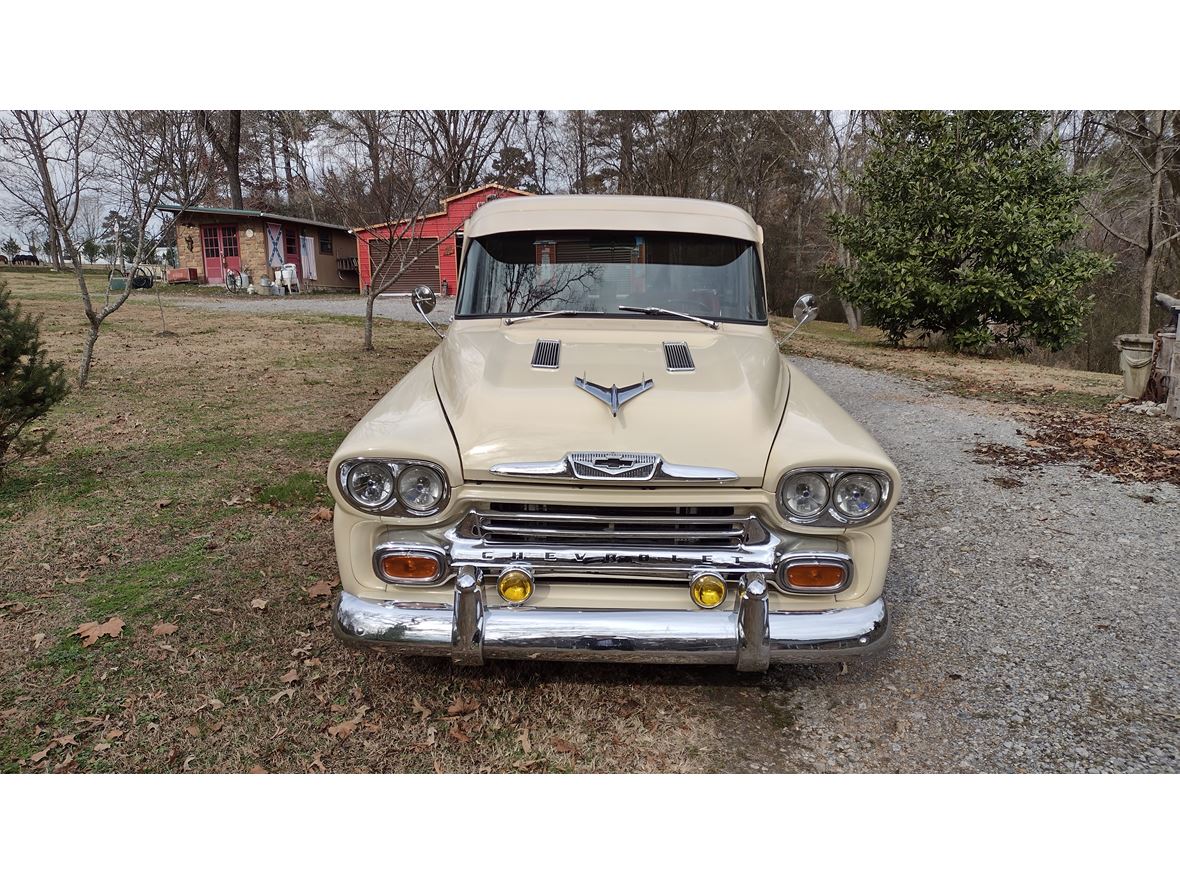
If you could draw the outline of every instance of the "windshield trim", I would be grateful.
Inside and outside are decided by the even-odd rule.
[[[702,325],[691,319],[661,315],[649,315],[637,313],[615,313],[579,311],[575,313],[558,316],[538,317],[536,323],[545,319],[564,320],[580,318],[674,322],[689,323],[696,325]],[[455,313],[454,321],[469,319],[518,319],[535,315],[531,313],[505,313],[461,314]],[[716,316],[701,315],[700,318],[723,324],[769,326],[769,314],[766,320],[742,320]]]
[[[481,313],[459,313],[459,301],[468,271],[468,254],[471,246],[483,237],[465,237],[463,246],[455,296],[455,308],[452,321],[468,319],[517,319],[547,311]],[[747,243],[751,246],[757,277],[761,282],[761,294],[765,311],[765,319],[739,319],[701,314],[698,318],[722,324],[727,324],[769,327],[771,318],[770,301],[766,288],[761,251],[756,242],[740,238],[724,237]],[[613,313],[603,312],[578,311],[573,314],[549,317],[547,319],[567,320],[579,317],[686,322],[695,321],[676,317],[628,312]],[[603,233],[619,233],[613,230],[604,230]],[[655,233],[680,233],[672,232],[651,231]],[[494,232],[486,236],[496,236]]]

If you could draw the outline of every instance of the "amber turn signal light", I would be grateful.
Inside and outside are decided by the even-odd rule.
[[[395,583],[404,581],[419,582],[435,580],[441,576],[442,565],[435,557],[411,553],[389,553],[380,559],[379,568],[382,578]]]
[[[787,583],[791,589],[810,590],[824,590],[833,591],[843,586],[846,580],[847,572],[845,566],[835,563],[797,563],[788,565],[786,572]]]

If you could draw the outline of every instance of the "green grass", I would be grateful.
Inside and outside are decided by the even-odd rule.
[[[188,592],[207,578],[212,566],[210,553],[204,550],[203,544],[197,543],[167,557],[127,565],[110,572],[94,575],[87,584],[91,594],[85,599],[85,607],[88,614],[96,619],[118,614],[127,621],[147,614],[162,617],[176,606],[169,604],[169,597]]]
[[[320,474],[307,471],[301,471],[276,482],[263,487],[257,494],[257,500],[261,503],[284,507],[309,506],[317,502],[326,500],[328,495],[324,477]]]

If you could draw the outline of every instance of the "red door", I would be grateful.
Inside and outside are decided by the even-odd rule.
[[[208,225],[202,227],[202,238],[206,279],[209,283],[220,284],[224,281],[225,270],[230,269],[241,272],[237,225]]]
[[[298,230],[290,227],[284,227],[285,253],[285,262],[295,266],[297,278],[301,280],[302,276],[302,272],[300,254],[300,243]]]

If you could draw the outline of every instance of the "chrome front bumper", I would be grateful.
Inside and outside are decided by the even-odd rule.
[[[744,671],[765,671],[771,662],[812,662],[838,660],[875,652],[889,642],[890,626],[883,597],[861,607],[809,612],[770,612],[765,581],[752,579],[741,591],[733,610],[585,610],[515,607],[487,608],[477,582],[459,580],[452,604],[375,601],[342,592],[334,604],[332,621],[335,634],[346,642],[387,649],[400,654],[450,656],[456,664],[479,665],[489,658],[733,665]]]

